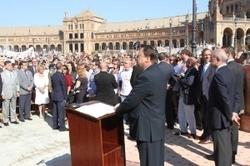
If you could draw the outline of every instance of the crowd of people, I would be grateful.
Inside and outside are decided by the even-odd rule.
[[[65,105],[73,103],[82,103],[92,100],[97,100],[115,106],[117,113],[123,116],[125,122],[129,124],[130,130],[130,137],[136,141],[140,156],[141,165],[163,165],[164,159],[164,129],[165,123],[169,129],[174,129],[177,122],[180,130],[174,135],[183,135],[190,139],[200,139],[200,143],[205,143],[212,140],[214,147],[214,153],[210,157],[215,160],[215,165],[227,166],[234,162],[237,151],[239,116],[240,111],[244,109],[244,99],[243,95],[244,83],[244,73],[242,65],[250,54],[244,53],[237,59],[233,48],[217,48],[213,50],[205,48],[199,57],[193,57],[189,49],[184,49],[176,55],[168,55],[164,53],[159,53],[153,48],[147,45],[138,47],[137,56],[131,55],[125,53],[116,55],[91,55],[84,54],[61,56],[53,55],[45,57],[41,56],[31,59],[1,59],[0,66],[1,70],[0,85],[2,108],[2,127],[8,127],[9,123],[18,124],[32,119],[31,112],[31,103],[37,104],[40,118],[46,118],[46,110],[48,106],[53,118],[53,129],[66,130],[65,123],[66,118]],[[203,129],[203,133],[200,137],[196,133],[197,129]],[[17,98],[19,107],[17,112]]]

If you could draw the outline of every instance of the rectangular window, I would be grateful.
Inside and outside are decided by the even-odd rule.
[[[75,33],[74,35],[75,39],[78,39],[78,33]]]
[[[73,36],[70,32],[69,37],[70,40],[71,38],[72,40]]]
[[[84,34],[82,33],[80,33],[80,38],[83,39],[84,38]]]

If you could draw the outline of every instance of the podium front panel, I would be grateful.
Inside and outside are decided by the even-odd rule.
[[[72,166],[125,166],[125,152],[124,139],[122,118],[118,118],[117,116],[113,115],[107,116],[97,119],[94,118],[76,111],[72,109],[67,109],[67,111],[69,122],[70,143],[71,149],[71,154]]]
[[[72,166],[103,166],[103,155],[102,157],[103,150],[102,146],[100,125],[99,121],[92,119],[80,116],[76,113],[72,112],[68,112],[69,124],[70,141],[71,153]]]

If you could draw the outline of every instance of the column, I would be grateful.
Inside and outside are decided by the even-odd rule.
[[[177,46],[177,48],[180,48],[180,40],[176,40]]]
[[[78,52],[81,52],[81,43],[78,43]]]
[[[242,46],[244,52],[245,50],[245,45],[246,37],[244,33],[242,41],[243,43],[243,48]]]
[[[231,38],[232,43],[231,46],[234,47],[235,45],[235,30],[232,35],[232,40]]]
[[[103,44],[99,43],[99,51],[102,51],[102,45]]]
[[[76,52],[75,51],[75,43],[72,43],[72,53]]]

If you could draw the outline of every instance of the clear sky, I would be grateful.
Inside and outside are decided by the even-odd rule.
[[[92,11],[97,15],[105,19],[109,22],[125,21],[132,20],[166,17],[167,16],[184,15],[192,12],[192,0],[1,0],[0,5],[0,26],[21,26],[58,25],[62,25],[62,21],[64,16],[64,13],[67,12],[69,16],[73,16],[79,13],[84,10],[88,9]],[[198,12],[204,11],[208,11],[208,0],[197,0]]]

